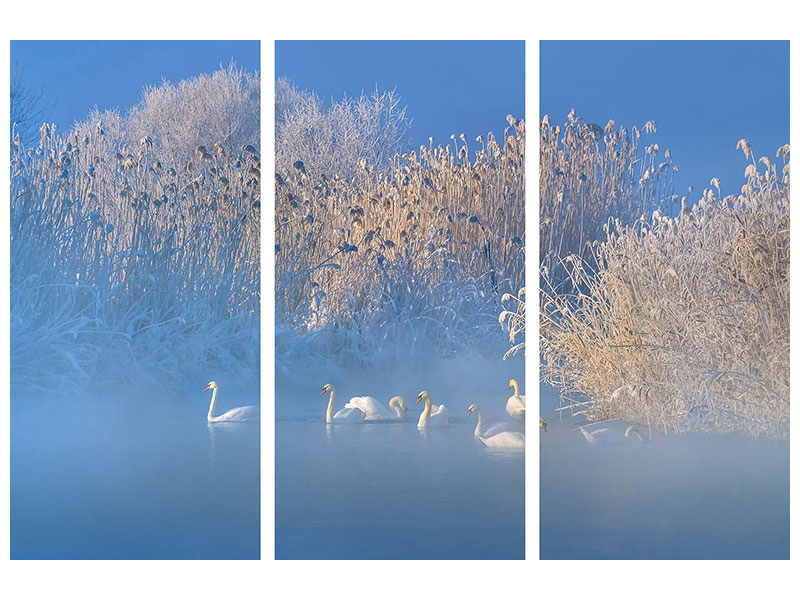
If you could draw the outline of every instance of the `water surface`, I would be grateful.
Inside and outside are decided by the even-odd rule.
[[[542,436],[540,463],[540,554],[543,559],[781,559],[789,558],[789,443],[734,435],[655,435],[650,443],[589,445],[576,428],[583,418],[558,419],[553,410],[557,404],[553,390],[542,387],[542,411],[549,423],[548,432]]]
[[[410,406],[408,419],[398,423],[324,424],[327,397],[320,397],[317,386],[301,391],[278,388],[278,416],[276,424],[276,558],[284,559],[524,559],[524,451],[491,451],[474,440],[475,419],[465,417],[468,404],[478,401],[494,422],[505,417],[506,380],[498,379],[496,390],[476,388],[432,394],[434,402],[447,404],[451,417],[451,426],[419,432],[416,426],[421,407],[413,405],[418,390],[410,387],[403,395]],[[347,392],[342,389],[338,409],[346,402]],[[391,396],[387,385],[385,401]]]
[[[207,424],[206,407],[201,396],[189,399],[152,397],[143,402],[114,398],[92,401],[85,399],[12,399],[11,450],[11,557],[15,559],[258,559],[260,550],[259,493],[259,424]]]

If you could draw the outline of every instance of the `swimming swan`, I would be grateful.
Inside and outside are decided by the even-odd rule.
[[[342,422],[343,423],[356,423],[365,421],[365,413],[357,407],[351,406],[346,406],[333,415],[333,408],[335,393],[335,387],[330,384],[326,384],[322,389],[320,395],[324,395],[326,392],[330,392],[330,397],[326,413],[326,423]]]
[[[445,405],[433,405],[428,391],[423,391],[418,394],[416,404],[425,400],[425,407],[420,416],[417,427],[420,429],[436,426],[449,426],[449,413]]]
[[[509,387],[514,388],[514,394],[508,398],[506,405],[506,411],[508,415],[514,418],[524,420],[525,416],[525,396],[519,394],[519,389],[517,381],[514,379],[509,379]]]
[[[398,396],[392,397],[387,405],[382,404],[371,397],[365,396],[361,397],[352,397],[344,407],[354,407],[362,411],[365,415],[365,421],[383,421],[400,420],[406,418],[407,414],[407,407],[402,397]]]
[[[501,423],[493,426],[484,432],[482,431],[483,423],[483,414],[478,408],[476,404],[471,404],[466,412],[469,417],[474,411],[478,416],[477,424],[473,435],[486,446],[493,448],[525,448],[525,437],[524,433],[508,430],[509,425],[505,423]]]
[[[643,437],[638,432],[635,425],[629,425],[624,433],[618,429],[604,428],[596,429],[592,431],[588,431],[582,426],[578,427],[588,443],[593,445],[598,444],[640,443],[644,441]]]
[[[477,414],[477,423],[474,432],[474,437],[488,437],[504,431],[519,431],[521,424],[509,422],[508,421],[495,424],[484,431],[483,429],[484,423],[483,421],[484,417],[482,412],[476,404],[472,404],[468,407],[467,416],[470,416],[473,412]]]
[[[207,418],[208,422],[234,422],[255,421],[259,419],[259,407],[250,405],[251,406],[238,407],[230,410],[218,416],[213,416],[218,387],[214,381],[210,381],[203,391],[213,390]]]

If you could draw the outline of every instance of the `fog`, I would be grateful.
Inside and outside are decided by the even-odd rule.
[[[423,367],[396,365],[382,374],[354,370],[280,377],[276,389],[276,558],[355,559],[379,558],[409,559],[524,558],[524,452],[489,450],[474,438],[475,416],[465,417],[468,405],[477,402],[489,422],[509,419],[503,408],[509,395],[508,379],[515,376],[522,384],[522,361],[474,359],[431,360]],[[393,423],[325,424],[328,396],[319,395],[324,383],[337,385],[336,411],[353,395],[370,395],[385,403],[394,395],[402,395],[409,406],[407,419]],[[434,402],[446,404],[450,414],[450,426],[419,431],[416,424],[422,409],[415,402],[418,392],[427,388]]]
[[[195,382],[196,388],[183,395],[169,395],[152,390],[135,396],[110,393],[103,396],[13,396],[11,406],[11,557],[15,559],[87,559],[258,558],[260,550],[259,423],[210,424],[205,420],[210,396],[201,391],[206,382]],[[218,406],[225,409],[235,405],[258,403],[256,398],[221,384]]]
[[[558,417],[555,410],[558,404],[556,390],[541,386],[542,412],[548,422],[548,432],[542,436],[540,461],[540,550],[542,559],[789,559],[789,442],[734,435],[664,435],[642,431],[645,443],[589,444],[577,427],[586,420],[581,417]],[[623,431],[626,426],[611,422],[602,426]]]

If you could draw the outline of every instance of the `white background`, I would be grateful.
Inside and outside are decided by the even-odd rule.
[[[0,448],[0,592],[6,598],[110,599],[259,598],[445,598],[556,597],[560,600],[576,598],[768,598],[789,596],[791,561],[538,561],[538,444],[528,444],[526,467],[526,561],[274,561],[274,416],[272,220],[265,217],[262,240],[262,561],[9,561],[9,326],[9,216],[7,204],[0,212],[0,366],[2,370]],[[262,41],[262,153],[264,165],[273,164],[274,39],[526,39],[526,119],[535,124],[538,113],[538,39],[791,39],[797,20],[787,1],[764,4],[726,2],[723,9],[701,1],[641,2],[552,2],[546,7],[496,0],[489,2],[342,2],[167,2],[108,0],[101,2],[30,2],[4,6],[2,19],[5,39],[1,64],[4,98],[8,98],[9,39],[257,39]],[[538,261],[538,210],[532,210],[538,197],[538,137],[530,135],[527,171],[527,273],[533,289]],[[537,415],[535,326],[531,324],[526,375],[533,419]],[[792,491],[797,487],[797,443],[792,445]],[[758,74],[742,73],[743,85],[759,85]],[[798,54],[791,43],[792,82],[796,79]],[[264,205],[271,207],[269,183],[264,184]],[[8,165],[8,145],[3,143],[0,161]],[[799,513],[792,509],[792,531],[796,534]],[[529,322],[535,323],[536,309],[531,300]],[[2,190],[8,190],[8,173],[4,168]],[[0,119],[7,140],[8,118]],[[794,317],[791,338],[796,339]]]

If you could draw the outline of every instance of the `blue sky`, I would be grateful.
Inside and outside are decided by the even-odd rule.
[[[641,127],[647,120],[655,120],[658,131],[653,137],[662,149],[669,148],[679,171],[675,180],[677,193],[684,194],[687,187],[693,184],[695,191],[690,198],[697,199],[712,177],[720,177],[723,194],[737,193],[744,182],[745,156],[735,148],[739,138],[747,138],[757,157],[764,155],[774,160],[777,147],[789,142],[789,43],[772,41],[542,41],[540,47],[540,114],[550,114],[551,122],[564,122],[571,107],[586,121],[605,125],[611,117],[620,125]]]
[[[428,136],[433,136],[435,143],[448,143],[450,134],[464,133],[470,141],[492,130],[499,138],[507,124],[505,117],[510,113],[519,118],[524,117],[524,42],[518,41],[277,41],[275,55],[276,77],[286,77],[301,89],[312,90],[325,101],[374,91],[395,89],[413,122],[409,135],[419,143],[427,143]]]
[[[118,107],[123,114],[142,99],[142,90],[148,86],[159,85],[164,78],[175,84],[182,80],[217,70],[221,64],[226,67],[233,58],[237,66],[251,72],[260,69],[260,47],[258,41],[11,41],[11,65],[19,64],[22,68],[25,82],[32,88],[42,92],[46,121],[57,123],[62,133],[69,129],[76,120],[83,120],[96,104],[101,111]]]

